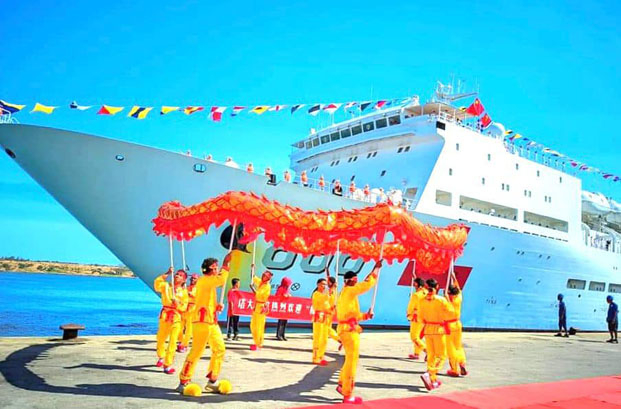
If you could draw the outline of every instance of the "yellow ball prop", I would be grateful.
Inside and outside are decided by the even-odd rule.
[[[191,396],[198,397],[202,395],[201,387],[198,384],[192,383],[188,385],[183,389],[183,395],[187,396]]]
[[[220,380],[219,387],[219,393],[224,395],[229,394],[232,390],[232,384],[227,380]]]

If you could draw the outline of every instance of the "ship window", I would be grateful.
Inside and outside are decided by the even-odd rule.
[[[485,214],[496,217],[512,220],[517,220],[517,209],[494,203],[484,201],[464,196],[460,196],[460,200],[459,207],[462,209]]]
[[[306,149],[308,149],[312,148],[312,143],[313,142],[309,141],[307,142],[306,143]]]
[[[586,286],[586,281],[584,280],[572,279],[568,279],[567,284],[567,288],[573,289],[584,290]]]
[[[352,175],[350,179],[350,181],[354,181],[355,177],[355,175]]]
[[[442,191],[440,190],[436,190],[436,203],[439,204],[447,206],[451,206],[452,200],[452,194],[449,192]]]
[[[380,177],[382,177],[386,174],[386,170],[382,170],[381,175],[380,173]]]
[[[372,157],[376,157],[377,155],[377,151],[373,153]]]
[[[502,183],[502,190],[505,190],[505,185],[506,184]]]
[[[616,284],[610,283],[609,286],[609,291],[607,292],[614,293],[621,293],[621,284]]]
[[[460,147],[459,143],[456,143],[456,151],[459,151]]]
[[[541,176],[540,175],[540,171],[538,169],[536,173],[537,177]]]
[[[452,176],[453,173],[452,168],[449,168],[449,173],[448,171],[450,177],[451,176]]]
[[[345,129],[344,128],[341,132],[341,136],[342,138],[346,138],[351,136],[351,129],[349,128]]]
[[[515,169],[518,170],[519,170],[519,165],[517,162],[515,165]]]
[[[532,197],[532,192],[530,191],[528,191],[528,197]]]
[[[598,291],[602,292],[605,291],[605,283],[603,282],[599,282],[591,281],[589,284],[589,290],[592,291]]]
[[[403,147],[399,147],[398,151],[397,152],[397,153],[401,153],[403,151]]]
[[[559,183],[562,183],[563,180],[562,177],[559,177]]]
[[[406,146],[404,150],[404,152],[409,152],[410,148],[410,146]]]
[[[386,118],[381,118],[383,119],[378,119],[376,122],[376,126],[379,130],[379,128],[383,128],[387,126],[387,122]]]
[[[524,190],[524,196],[527,197],[527,190]]]
[[[438,121],[436,123],[436,128],[440,129],[445,130],[445,123]]]
[[[315,138],[312,140],[313,146],[314,147],[315,147],[319,145],[319,138]]]
[[[506,186],[506,191],[510,191],[510,186],[508,183]]]
[[[528,224],[545,227],[551,229],[564,232],[568,232],[568,223],[565,221],[533,213],[525,211],[524,214],[524,222]]]
[[[118,154],[118,155],[115,156],[115,159],[118,161],[123,161],[125,159],[123,155]],[[14,156],[13,157],[14,159]]]
[[[373,122],[368,122],[363,125],[363,128],[364,132],[368,132],[373,130],[375,129],[374,124]]]
[[[335,132],[330,135],[330,140],[333,141],[339,140],[340,138],[339,132]]]
[[[353,161],[353,162],[357,161],[358,157],[356,156],[354,156]]]
[[[488,154],[487,157],[488,161],[491,161],[491,154]]]
[[[372,155],[372,153],[368,153],[367,155],[367,159],[371,157]]]
[[[481,180],[483,185],[485,185],[485,179],[484,176]]]
[[[395,116],[389,117],[389,125],[394,126],[392,125],[397,125],[401,123],[399,114]]]
[[[340,159],[336,161],[335,166],[339,164],[340,163]]]
[[[328,135],[324,135],[320,137],[321,143],[324,144],[330,142],[330,136]],[[338,133],[337,134],[338,136]]]
[[[362,127],[361,125],[357,125],[353,127],[352,128],[351,130],[353,135],[356,135],[361,133],[362,131]]]
[[[206,171],[206,165],[198,163],[196,164],[195,164],[193,168],[195,172],[202,173]]]

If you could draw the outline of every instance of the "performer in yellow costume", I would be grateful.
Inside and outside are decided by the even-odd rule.
[[[177,347],[177,352],[186,352],[190,341],[192,337],[192,327],[193,317],[195,309],[195,305],[196,283],[199,276],[196,274],[192,274],[188,288],[187,286],[188,298],[188,306],[186,311],[183,315],[182,319],[183,329],[183,336],[180,344],[178,348]]]
[[[418,322],[418,311],[421,299],[424,298],[427,292],[424,286],[425,282],[422,278],[417,277],[414,281],[415,292],[412,293],[406,312],[407,318],[410,322],[410,337],[414,345],[414,353],[408,355],[408,358],[418,360],[421,352],[425,350],[425,345],[420,336],[423,325],[422,323]]]
[[[362,313],[360,311],[358,296],[370,290],[377,283],[377,276],[382,263],[380,260],[374,267],[373,271],[369,274],[363,282],[358,283],[357,277],[357,273],[350,271],[344,274],[345,284],[338,298],[337,305],[337,312],[338,324],[337,331],[345,350],[345,361],[340,373],[337,391],[344,396],[343,403],[354,403],[358,404],[362,402],[362,398],[353,396],[356,372],[359,355],[360,333],[363,331],[358,322],[374,317],[372,312]]]
[[[178,270],[174,276],[174,289],[166,279],[173,271],[172,266],[166,273],[156,278],[154,282],[154,288],[156,292],[161,293],[161,297],[162,309],[159,316],[159,325],[156,337],[157,345],[156,349],[158,358],[156,365],[158,367],[164,367],[163,369],[166,374],[172,374],[176,371],[171,367],[173,360],[179,335],[181,330],[182,314],[187,310],[188,298],[187,291],[185,287],[185,283],[187,279],[187,275],[184,270]],[[168,346],[165,345],[168,339]]]
[[[223,310],[223,305],[218,303],[216,288],[225,286],[228,277],[231,257],[231,253],[228,253],[223,260],[221,269],[219,270],[218,261],[214,258],[208,258],[203,261],[202,268],[203,276],[199,278],[196,284],[195,310],[193,321],[193,340],[191,349],[187,356],[180,375],[180,382],[178,389],[182,394],[184,388],[188,385],[194,373],[195,368],[208,344],[212,352],[207,375],[208,382],[204,389],[215,392],[219,391],[220,384],[218,378],[225,353],[225,346],[221,331],[218,323],[217,314]]]
[[[269,270],[266,270],[261,277],[253,277],[251,288],[255,293],[255,307],[251,318],[250,327],[254,343],[250,347],[251,351],[263,347],[265,324],[267,311],[265,307],[271,291],[271,286],[270,282],[273,275]]]
[[[429,390],[435,389],[440,387],[441,383],[437,378],[437,373],[442,367],[446,359],[446,336],[449,332],[447,321],[450,317],[452,307],[446,299],[437,295],[437,291],[438,283],[433,278],[426,281],[428,292],[426,296],[421,299],[418,312],[418,321],[423,324],[423,332],[426,340],[427,358],[427,366],[428,372],[421,376],[425,387]]]
[[[455,279],[455,284],[449,287],[447,295],[449,302],[452,307],[448,321],[450,333],[447,337],[447,352],[449,360],[450,369],[446,374],[457,378],[459,375],[466,376],[468,373],[466,369],[466,357],[462,342],[462,324],[460,320],[461,311],[462,297],[459,285]]]
[[[322,278],[317,281],[317,286],[312,295],[312,305],[314,312],[312,317],[313,339],[313,355],[312,360],[313,364],[323,366],[327,365],[327,361],[324,360],[324,356],[326,348],[328,336],[328,327],[325,323],[330,311],[330,306],[329,295],[326,290],[326,279]]]

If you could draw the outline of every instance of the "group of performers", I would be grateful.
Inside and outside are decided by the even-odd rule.
[[[162,307],[157,335],[157,367],[163,367],[165,374],[174,374],[172,364],[175,352],[185,352],[191,341],[191,347],[179,374],[178,392],[195,396],[201,393],[200,387],[190,383],[196,366],[208,344],[211,350],[205,390],[225,394],[231,391],[231,383],[225,380],[218,380],[226,349],[217,317],[224,307],[216,292],[218,286],[224,288],[228,278],[231,255],[229,251],[220,266],[216,258],[206,258],[201,265],[202,276],[192,275],[190,284],[186,287],[187,273],[183,270],[176,271],[171,283],[167,280],[173,272],[172,267],[164,274],[155,279],[154,288],[161,296]],[[365,280],[358,281],[357,273],[349,271],[344,274],[344,288],[339,291],[337,277],[331,277],[327,268],[325,278],[320,278],[312,295],[313,324],[312,364],[326,367],[327,363],[324,357],[329,338],[334,339],[345,352],[345,360],[339,376],[337,390],[343,397],[343,403],[361,403],[362,399],[354,395],[355,377],[359,355],[361,322],[373,318],[373,311],[361,312],[358,297],[376,286],[382,263],[380,259]],[[407,307],[407,317],[410,322],[410,333],[415,352],[408,357],[419,360],[422,352],[426,352],[427,372],[420,377],[428,390],[437,389],[441,383],[437,377],[448,355],[450,368],[446,375],[458,377],[467,375],[465,355],[461,340],[462,330],[460,315],[462,298],[458,283],[453,277],[453,285],[449,286],[446,297],[437,296],[438,284],[434,279],[426,280],[416,278],[413,284],[414,290]],[[250,323],[253,342],[249,349],[255,351],[263,347],[268,300],[271,290],[272,273],[267,270],[260,277],[252,276],[251,288],[255,295],[255,304]],[[228,339],[232,327],[235,340],[238,334],[237,322],[229,318]],[[286,298],[290,282],[283,281],[284,289],[280,295]],[[232,291],[239,291],[239,279],[233,279]],[[332,327],[335,314],[337,323],[336,332]]]

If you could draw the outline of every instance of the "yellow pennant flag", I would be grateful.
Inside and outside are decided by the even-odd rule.
[[[99,115],[114,115],[124,109],[124,107],[117,107],[105,105],[102,105],[102,106],[97,113]]]
[[[164,115],[174,111],[178,111],[180,108],[181,107],[173,106],[162,106],[161,108],[160,115]]]
[[[144,119],[149,113],[152,109],[152,107],[147,107],[133,106],[128,115],[128,117],[132,117],[138,119]]]
[[[42,112],[46,114],[50,114],[58,107],[52,106],[48,106],[41,104],[37,102],[31,112],[31,113],[36,112]]]
[[[255,113],[259,115],[267,111],[270,107],[271,106],[257,106],[250,110],[250,112]]]

